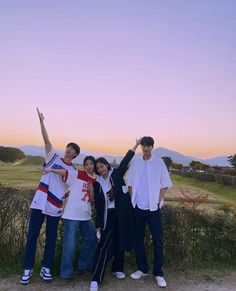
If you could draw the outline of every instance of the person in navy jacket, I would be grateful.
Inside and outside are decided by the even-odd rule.
[[[124,176],[139,144],[141,139],[138,139],[132,149],[128,151],[117,169],[112,169],[106,158],[100,158],[96,160],[96,171],[99,176],[96,183],[94,185],[94,195],[96,215],[95,220],[97,235],[99,242],[96,252],[91,281],[90,290],[95,291],[102,282],[106,266],[109,260],[113,257],[112,272],[119,279],[126,278],[123,271],[124,265],[124,250],[131,250],[134,246],[133,235],[132,233],[134,229],[132,208],[130,196],[124,180]]]

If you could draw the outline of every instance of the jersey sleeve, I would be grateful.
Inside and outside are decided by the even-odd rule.
[[[47,165],[48,164],[49,164],[57,154],[54,148],[52,146],[51,149],[49,153],[46,153],[45,161]]]
[[[67,185],[72,186],[72,184],[75,183],[73,182],[77,180],[78,175],[78,171],[70,171],[66,170],[66,176],[63,177],[63,183],[64,181]]]

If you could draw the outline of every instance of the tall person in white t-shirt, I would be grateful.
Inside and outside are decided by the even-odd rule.
[[[132,160],[128,173],[127,182],[131,195],[131,199],[134,210],[135,222],[135,252],[137,267],[137,271],[131,274],[131,278],[138,279],[147,275],[148,271],[148,267],[144,244],[145,228],[146,222],[148,225],[152,236],[154,249],[154,255],[153,274],[159,287],[166,287],[166,282],[163,276],[162,266],[163,264],[163,241],[161,215],[161,208],[163,204],[163,199],[168,189],[172,185],[167,168],[162,159],[153,156],[152,152],[154,145],[154,138],[146,136],[141,139],[141,146],[143,153],[140,157]]]
[[[93,188],[92,184],[96,183],[96,179],[94,174],[95,166],[95,158],[91,156],[87,156],[84,160],[84,170],[72,171],[56,169],[43,169],[43,173],[54,173],[63,176],[63,179],[68,186],[70,186],[70,193],[62,215],[64,226],[64,235],[62,251],[61,266],[60,275],[62,279],[70,279],[73,275],[73,266],[76,250],[78,238],[78,230],[83,239],[83,242],[78,261],[78,269],[81,271],[90,271],[92,268],[96,249],[97,241],[95,227],[91,219],[92,214],[91,211],[91,204]]]
[[[24,252],[23,267],[24,271],[19,283],[23,284],[28,284],[32,275],[35,262],[35,258],[37,242],[43,223],[46,219],[46,229],[45,246],[40,275],[44,281],[48,281],[52,280],[51,269],[53,265],[55,253],[55,248],[57,233],[57,229],[60,218],[62,214],[62,198],[68,190],[68,185],[64,183],[61,177],[55,174],[51,173],[47,175],[42,175],[40,182],[31,205],[28,233]],[[46,158],[44,165],[44,169],[62,169],[77,172],[71,161],[80,154],[80,147],[75,143],[69,143],[66,147],[64,157],[62,158],[56,153],[49,139],[47,131],[45,127],[43,114],[37,109],[43,138],[45,145]]]

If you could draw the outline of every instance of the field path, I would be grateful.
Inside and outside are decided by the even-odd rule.
[[[236,271],[209,271],[204,270],[200,271],[192,271],[189,273],[177,272],[179,273],[169,272],[166,276],[168,287],[164,290],[195,291],[217,291],[236,290]],[[35,276],[32,282],[27,286],[22,286],[18,283],[19,277],[15,276],[3,279],[0,279],[0,291],[11,290],[17,291],[28,290],[36,291],[57,290],[61,290],[65,291],[67,290],[88,291],[89,281],[89,276],[85,274],[86,275],[76,275],[74,279],[70,281],[64,281],[56,277],[53,282],[49,283],[43,282]],[[118,290],[141,291],[145,290],[150,291],[159,290],[163,290],[157,286],[151,274],[144,279],[136,281],[128,277],[124,280],[118,280],[107,272],[102,286],[99,290],[103,291]]]

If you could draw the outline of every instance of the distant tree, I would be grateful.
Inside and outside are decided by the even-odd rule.
[[[18,160],[25,158],[25,154],[19,149],[10,147],[6,147],[0,146],[0,160],[7,163],[12,163]]]
[[[228,156],[228,163],[229,161],[231,165],[235,170],[236,168],[236,154],[234,155]]]
[[[210,166],[206,164],[201,163],[203,164],[201,164],[201,169],[205,171],[210,168]]]
[[[194,160],[190,162],[190,167],[192,167],[194,169],[199,169],[201,163],[198,161],[194,161]]]
[[[183,168],[183,164],[179,163],[172,163],[171,166],[173,169],[182,170]]]
[[[205,170],[210,168],[210,166],[206,164],[202,163],[198,161],[192,161],[190,164],[191,167],[196,170],[201,170],[205,171]]]
[[[161,158],[163,159],[163,160],[168,170],[169,170],[169,168],[172,164],[173,162],[171,158],[166,156]]]
[[[113,165],[117,165],[116,158],[114,158],[112,163]]]

